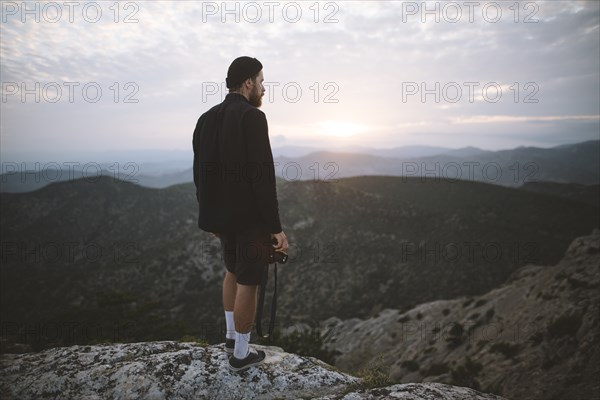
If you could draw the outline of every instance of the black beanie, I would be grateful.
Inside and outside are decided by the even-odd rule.
[[[235,59],[230,65],[227,73],[226,82],[227,88],[232,88],[240,84],[249,78],[253,77],[261,71],[263,67],[261,63],[255,58],[244,56]]]

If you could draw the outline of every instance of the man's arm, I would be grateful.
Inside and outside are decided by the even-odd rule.
[[[196,189],[196,197],[198,201],[198,193],[200,181],[199,176],[199,165],[200,161],[199,159],[199,155],[197,151],[198,150],[196,146],[199,141],[198,136],[202,127],[204,118],[204,113],[199,119],[193,134],[193,138],[192,143],[194,153],[193,170],[193,176]]]
[[[245,179],[249,180],[263,220],[273,234],[282,232],[279,214],[274,166],[273,158],[268,135],[268,127],[266,117],[264,113],[256,108],[245,112],[242,122],[246,139],[246,145],[248,165],[248,172]]]
[[[202,128],[204,117],[204,113],[199,119],[193,134],[192,144],[193,148],[194,155],[193,166],[193,176],[196,189],[196,197],[198,201],[198,194],[200,182],[199,175],[200,174],[199,167],[200,162],[199,155],[197,151],[196,145],[199,141],[198,136]],[[212,235],[218,238],[220,237],[220,233],[211,232]]]

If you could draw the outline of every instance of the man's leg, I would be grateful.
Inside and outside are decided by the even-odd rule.
[[[234,316],[236,331],[236,340],[233,354],[234,358],[241,359],[246,358],[249,352],[249,343],[256,312],[258,292],[262,276],[263,266],[267,267],[269,246],[268,242],[270,234],[264,227],[255,226],[238,234],[236,265],[237,292],[234,307]],[[264,359],[264,352],[261,359]]]
[[[224,278],[222,294],[223,300],[223,305],[225,313],[226,321],[226,339],[235,339],[234,312],[234,307],[237,289],[236,276],[232,273],[227,270]]]
[[[236,276],[232,272],[226,271],[223,283],[223,302],[224,310],[233,312],[235,303],[237,289]]]
[[[236,331],[236,341],[234,353],[235,358],[245,358],[248,352],[248,344],[250,339],[250,335],[256,312],[258,285],[245,285],[237,284],[237,294],[235,299],[234,312],[234,316]]]

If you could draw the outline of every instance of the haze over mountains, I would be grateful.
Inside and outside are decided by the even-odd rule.
[[[522,147],[508,150],[488,151],[472,147],[457,149],[423,146],[408,146],[389,149],[345,148],[335,151],[325,151],[304,147],[288,146],[273,150],[276,175],[288,181],[319,179],[324,180],[363,175],[419,176],[479,181],[508,186],[520,186],[528,182],[547,181],[563,183],[569,182],[595,186],[600,183],[600,173],[597,166],[600,162],[600,141],[588,141],[579,143],[548,148]],[[4,162],[0,179],[0,192],[25,192],[37,189],[50,183],[83,177],[92,179],[99,175],[117,177],[146,187],[163,188],[176,184],[193,181],[193,151],[142,151],[127,158],[126,152],[116,152],[110,162],[95,162],[102,159],[108,159],[109,155],[101,153],[87,165],[81,160],[67,164],[63,161],[39,163],[37,169],[30,163]]]

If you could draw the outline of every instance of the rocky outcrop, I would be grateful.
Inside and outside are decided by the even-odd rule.
[[[66,399],[128,399],[160,400],[199,399],[294,399],[302,398],[320,399],[374,399],[388,396],[401,399],[456,400],[499,400],[499,397],[478,393],[471,389],[438,384],[405,384],[373,389],[361,389],[359,378],[343,373],[313,357],[303,357],[287,353],[276,347],[256,346],[267,352],[267,359],[264,364],[237,373],[228,370],[227,357],[222,345],[203,346],[198,344],[164,341],[54,348],[37,353],[5,354],[1,357],[0,389],[2,399],[36,400],[45,398]]]
[[[330,366],[314,358],[294,356],[274,347],[268,347],[268,358],[263,366],[236,373],[228,370],[227,355],[221,345],[203,346],[197,344],[166,341],[157,342],[65,347],[51,349],[38,353],[2,356],[2,392],[19,399],[59,398],[64,399],[216,399],[244,399],[285,397],[294,398],[305,396],[315,397],[335,392],[357,381],[354,377],[333,370]]]
[[[516,399],[570,400],[600,398],[600,294],[600,230],[595,230],[591,235],[575,239],[560,262],[554,266],[528,265],[514,272],[505,284],[481,296],[436,301],[422,304],[404,313],[391,309],[382,310],[377,317],[364,320],[359,319],[341,320],[332,318],[324,322],[326,349],[340,352],[334,363],[341,370],[350,372],[373,363],[387,370],[392,381],[405,382],[421,382],[434,381],[470,387]]]

